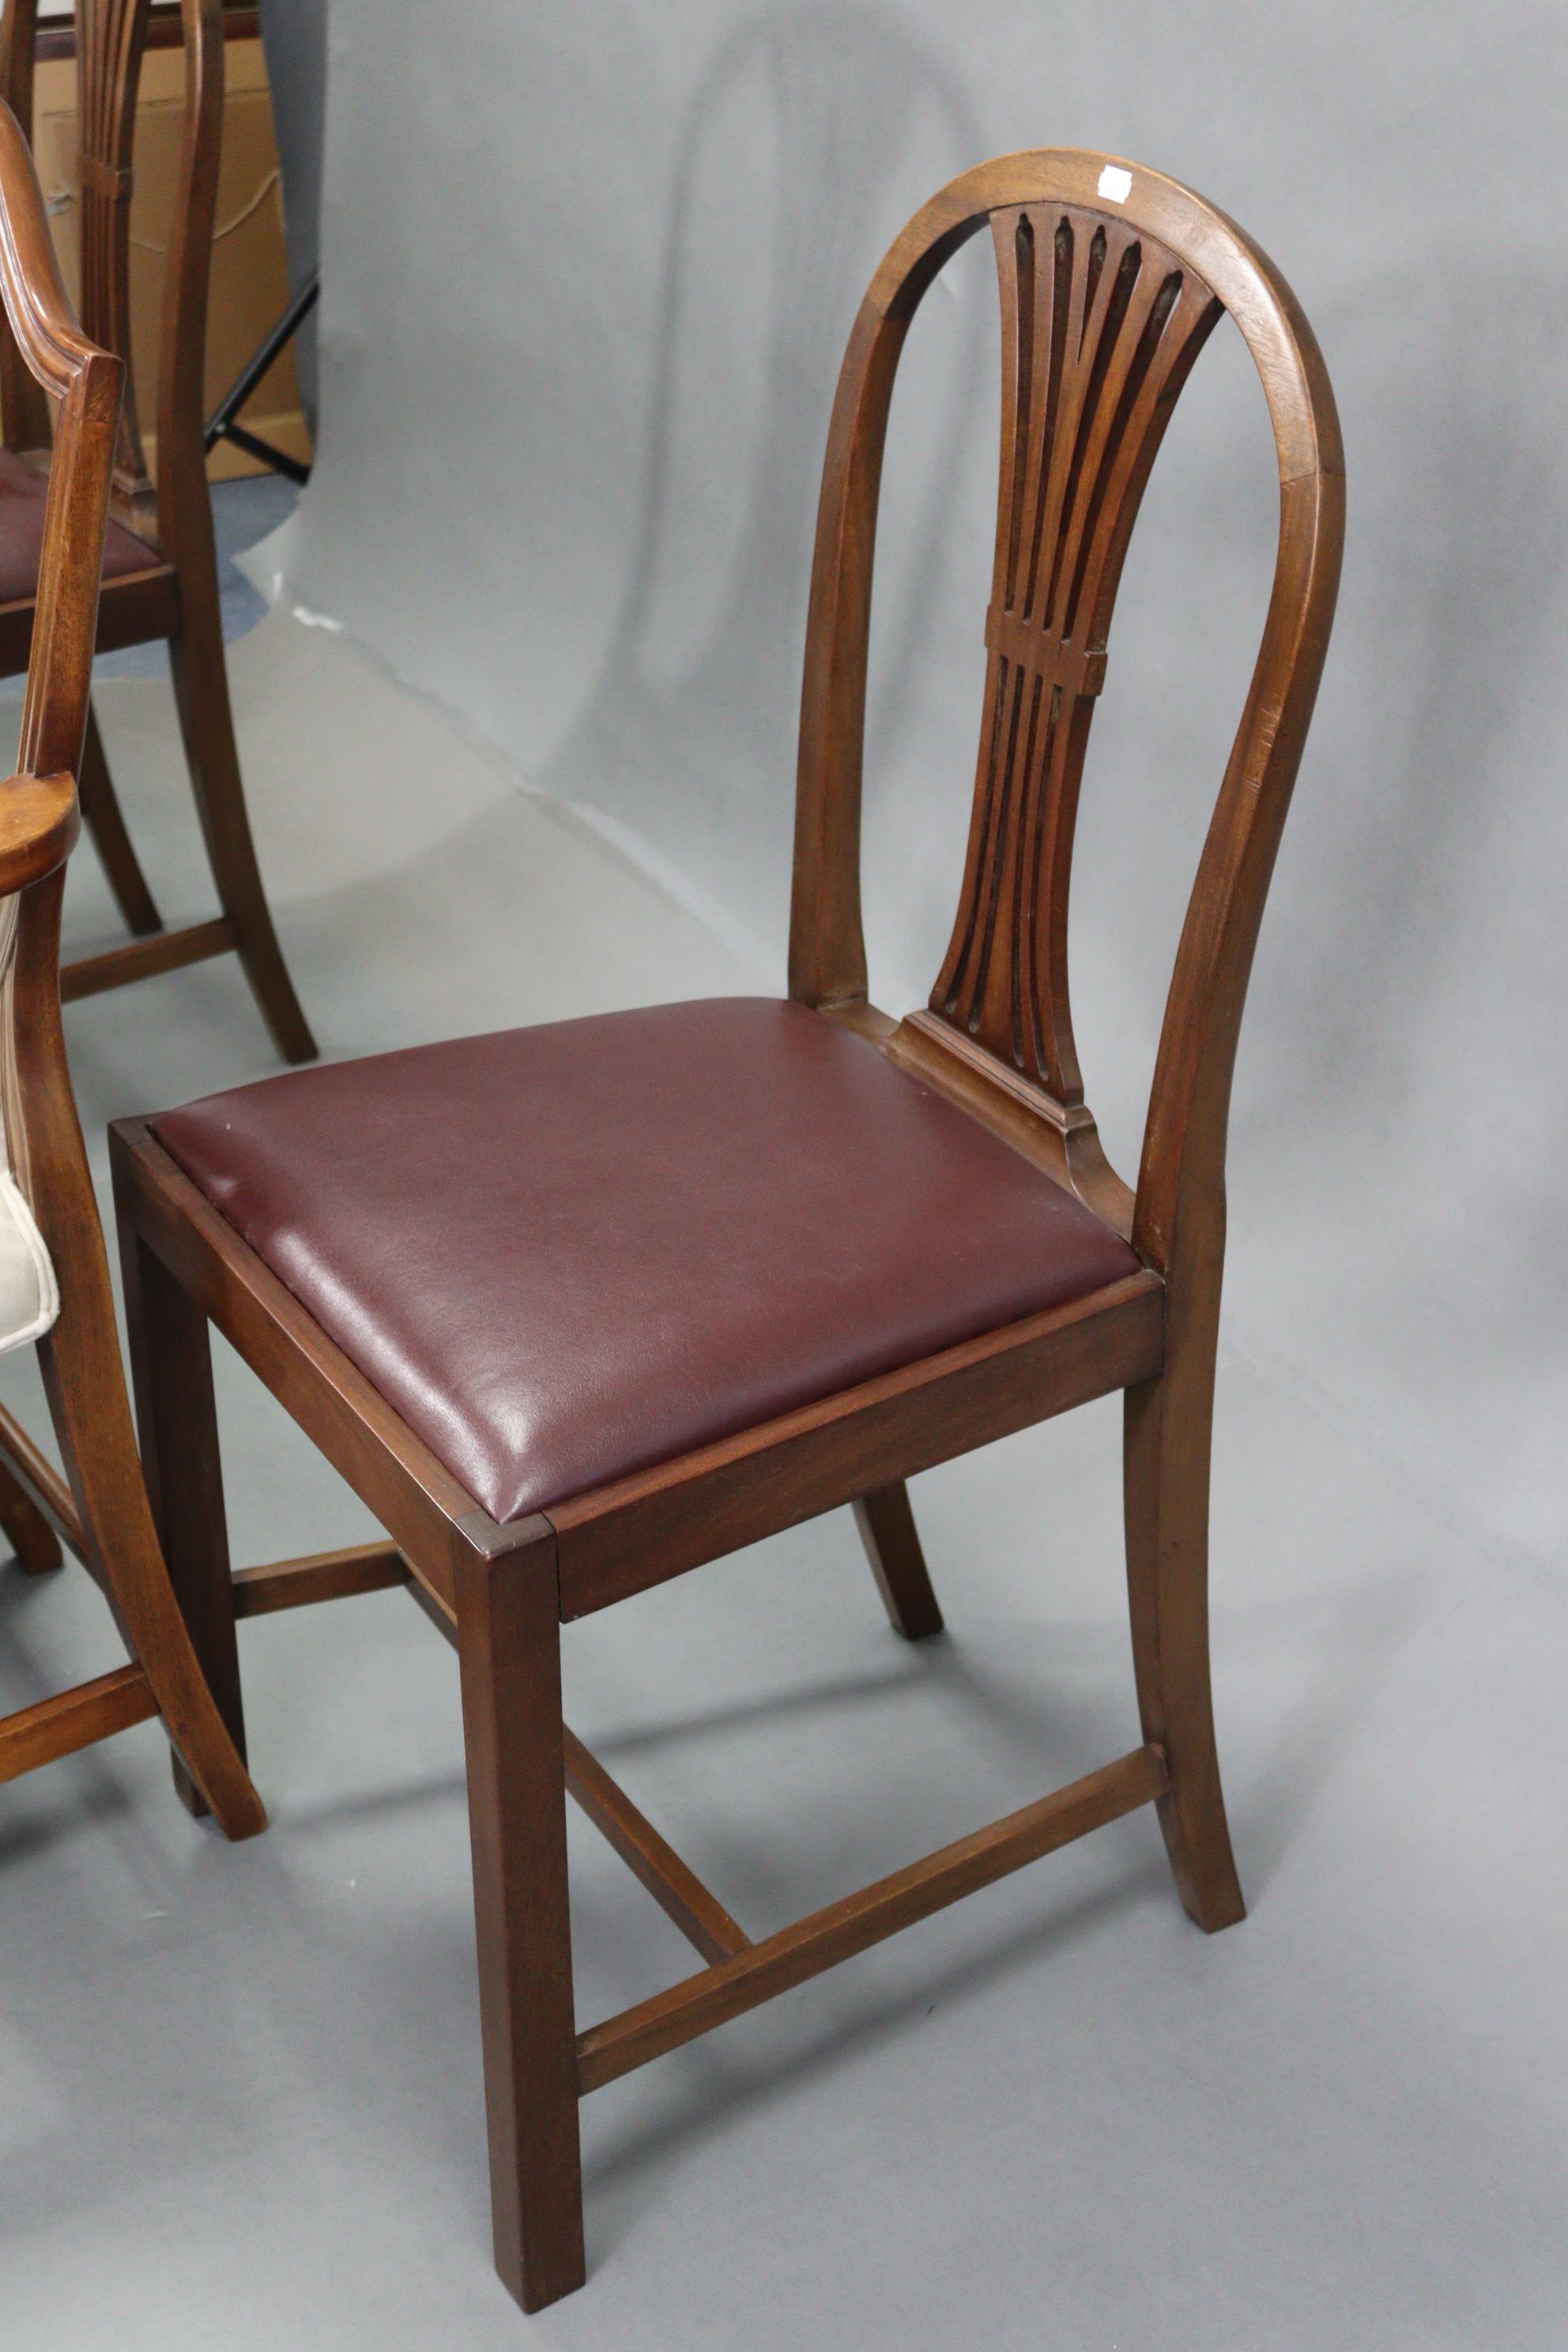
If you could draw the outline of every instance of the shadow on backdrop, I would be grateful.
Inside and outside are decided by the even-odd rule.
[[[1344,411],[1352,500],[1345,582],[1311,759],[1281,870],[1279,945],[1269,945],[1258,1011],[1259,1044],[1294,1038],[1295,1051],[1244,1054],[1238,1112],[1253,1173],[1292,1206],[1277,1236],[1295,1261],[1285,1301],[1267,1307],[1275,1347],[1312,1374],[1475,1535],[1559,1574],[1565,1522],[1560,1474],[1568,1097],[1560,1077],[1568,983],[1562,950],[1561,878],[1568,860],[1568,676],[1556,654],[1568,616],[1568,277],[1519,265],[1500,271],[1447,263],[1378,278],[1321,323]]]
[[[637,528],[623,600],[596,681],[570,732],[536,776],[541,786],[612,817],[657,791],[691,800],[686,832],[710,829],[714,805],[751,835],[751,869],[775,883],[782,909],[793,816],[793,759],[810,563],[827,418],[846,339],[877,257],[867,242],[908,177],[911,152],[931,157],[931,185],[980,158],[984,143],[961,88],[891,15],[859,7],[774,8],[727,39],[700,81],[680,135],[658,306],[658,335]],[[879,664],[868,734],[903,703],[931,610],[950,478],[977,396],[982,353],[970,335],[923,426],[922,477],[903,523],[904,556],[883,587],[894,601],[879,631],[891,654]],[[749,456],[732,481],[716,478],[708,424],[732,432],[724,387],[740,375],[753,408]],[[685,866],[676,831],[667,821],[658,845]],[[770,128],[772,152],[760,169],[755,124]],[[718,895],[718,866],[697,876]]]

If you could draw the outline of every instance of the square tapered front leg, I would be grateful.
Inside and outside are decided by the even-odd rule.
[[[577,2082],[567,1873],[558,1591],[553,1531],[542,1520],[517,1529],[517,1547],[494,1555],[458,1530],[453,1542],[471,1832],[495,2253],[500,2276],[525,2310],[538,2310],[582,2284],[584,2275]]]

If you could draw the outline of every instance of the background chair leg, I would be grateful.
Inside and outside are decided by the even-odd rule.
[[[247,1748],[209,1334],[205,1315],[140,1236],[132,1234],[124,1254],[126,1302],[140,1446],[153,1523],[177,1602],[221,1718],[243,1762]],[[176,1752],[172,1760],[176,1789],[192,1814],[200,1819],[210,1810]]]
[[[1214,1351],[1212,1332],[1184,1359],[1180,1345],[1173,1342],[1163,1377],[1127,1390],[1124,1402],[1124,1489],[1126,1547],[1135,1674],[1144,1738],[1163,1748],[1172,1786],[1158,1806],[1167,1850],[1184,1907],[1209,1933],[1239,1922],[1246,1909],[1231,1847],[1219,1770],[1212,1711],[1207,1586],[1207,1546]]]
[[[899,1482],[864,1496],[853,1505],[854,1517],[891,1625],[905,1638],[915,1642],[942,1630],[944,1621],[929,1577],[905,1484]]]
[[[170,642],[171,668],[182,734],[207,853],[222,906],[235,927],[240,961],[273,1039],[284,1059],[295,1063],[313,1059],[318,1051],[283,961],[256,857],[234,732],[216,588],[211,597],[188,592],[183,579],[184,633]]]
[[[578,2105],[567,1873],[557,1583],[552,1534],[541,1543],[490,1561],[456,1539],[458,1622],[471,1833],[495,2254],[500,2277],[526,2311],[536,2311],[576,2288],[584,2279]]]
[[[0,1528],[11,1546],[18,1565],[28,1574],[38,1575],[54,1570],[62,1565],[63,1552],[53,1529],[5,1464],[0,1460]]]
[[[108,766],[94,711],[89,702],[79,780],[80,812],[128,929],[142,937],[160,931],[163,925],[132,843]]]

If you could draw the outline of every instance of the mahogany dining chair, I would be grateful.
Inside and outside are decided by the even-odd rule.
[[[11,111],[0,104],[0,294],[17,352],[56,410],[54,453],[42,514],[37,598],[16,770],[0,791],[0,1349],[36,1343],[67,1476],[64,1480],[7,1413],[0,1425],[0,1520],[23,1568],[36,1574],[59,1565],[63,1538],[100,1583],[131,1656],[126,1665],[0,1718],[0,1782],[160,1715],[192,1779],[232,1837],[264,1828],[266,1816],[205,1676],[168,1580],[137,1455],[102,1234],[65,1055],[58,957],[65,865],[79,828],[76,778],[86,723],[100,568],[124,369],[81,333],[68,310],[27,144]]]
[[[1046,150],[989,162],[942,189],[893,243],[854,323],[829,430],[806,637],[788,996],[672,1005],[491,1034],[274,1078],[112,1130],[140,1423],[172,1574],[238,1743],[236,1617],[403,1582],[458,1649],[466,1733],[496,2260],[525,2309],[549,2304],[584,2277],[577,2104],[584,2095],[966,1894],[1139,1806],[1155,1806],[1182,1902],[1208,1931],[1244,1916],[1216,1764],[1207,1645],[1207,1507],[1230,1083],[1254,941],[1326,651],[1341,558],[1343,478],[1334,402],[1313,334],[1271,262],[1222,214],[1171,179],[1099,153]],[[915,1473],[1112,1391],[1124,1391],[1126,1550],[1141,1744],[1111,1763],[782,1930],[752,1938],[562,1724],[561,1626],[832,1507],[854,1504],[896,1625],[912,1639],[942,1625],[903,1483]],[[1083,1096],[1068,1009],[1066,914],[1076,805],[1119,578],[1143,488],[1173,404],[1205,339],[1228,311],[1259,369],[1278,447],[1278,562],[1258,664],[1199,865],[1168,1000],[1136,1189],[1112,1172]],[[873,550],[885,430],[900,349],[915,308],[950,255],[988,226],[1000,274],[1003,332],[1001,480],[977,786],[952,941],[929,1004],[895,1022],[869,1003],[859,905],[860,772]],[[207,1324],[214,1322],[376,1515],[389,1542],[229,1580]],[[567,1792],[584,1806],[703,1956],[700,1971],[579,2034],[574,2014],[564,1819]]]
[[[66,1002],[233,951],[237,953],[279,1053],[291,1063],[313,1058],[317,1050],[281,955],[259,870],[247,809],[228,690],[204,430],[207,306],[223,128],[225,58],[222,0],[181,0],[185,55],[184,148],[168,250],[156,407],[157,489],[148,480],[131,369],[130,243],[137,100],[151,0],[78,0],[76,14],[82,325],[90,340],[121,357],[128,370],[103,564],[97,650],[166,640],[184,755],[221,914],[174,930],[165,930],[124,824],[89,702],[79,775],[81,812],[133,940],[64,965],[60,990]],[[0,333],[0,677],[24,670],[35,619],[37,573],[50,455],[47,407],[13,341]],[[37,0],[5,0],[0,26],[0,95],[30,135]]]

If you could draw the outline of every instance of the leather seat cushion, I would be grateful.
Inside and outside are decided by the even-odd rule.
[[[26,601],[35,596],[43,535],[47,479],[13,452],[0,450],[0,604]],[[163,561],[157,551],[111,519],[106,531],[103,574],[107,578],[149,570]]]
[[[200,1189],[491,1517],[507,1522],[990,1330],[1094,1292],[1139,1268],[1122,1238],[1056,1183],[857,1035],[794,1003],[743,998],[683,1003],[521,1029],[287,1074],[160,1116],[153,1131]]]

